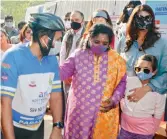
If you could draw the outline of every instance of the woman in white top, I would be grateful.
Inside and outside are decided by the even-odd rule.
[[[160,94],[156,92],[149,92],[141,99],[137,102],[133,102],[128,100],[128,96],[134,92],[130,92],[135,88],[144,86],[148,84],[150,79],[156,74],[157,70],[157,62],[158,64],[156,57],[151,55],[144,55],[140,57],[135,65],[134,69],[136,73],[137,76],[128,77],[127,80],[127,88],[125,97],[121,102],[122,113],[121,124],[121,130],[120,134],[119,139],[152,139],[155,133],[159,126],[162,116],[164,112],[165,102],[165,96]]]

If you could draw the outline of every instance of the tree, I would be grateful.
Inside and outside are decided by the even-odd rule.
[[[1,3],[1,18],[4,18],[5,15],[12,15],[14,18],[16,26],[18,23],[19,22],[22,20],[24,20],[25,15],[27,7],[28,8],[29,7],[38,5],[46,3],[45,2],[45,0],[35,0],[37,1],[31,0],[21,1],[17,0],[19,1],[10,1],[2,0]]]

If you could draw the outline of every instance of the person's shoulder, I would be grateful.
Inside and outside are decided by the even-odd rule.
[[[167,47],[167,39],[163,37],[160,37],[155,43],[155,45],[166,45]]]
[[[51,61],[57,61],[57,59],[56,55],[50,55],[46,56],[46,60],[47,59]]]
[[[51,64],[51,65],[55,65],[58,66],[58,62],[59,64],[58,59],[55,55],[48,55],[47,57],[46,55],[47,62]]]
[[[86,49],[82,48],[77,48],[75,51],[76,56],[77,55],[80,55],[85,53],[89,51],[89,50],[85,48]]]
[[[126,63],[126,62],[120,55],[116,50],[110,49],[109,51],[109,55],[112,56],[112,57],[115,61],[116,62],[124,64],[125,67]],[[123,65],[122,64],[122,66],[123,66]]]
[[[74,30],[70,29],[65,33],[68,34],[72,34],[74,32],[72,31]]]
[[[89,51],[86,49],[79,48],[75,49],[73,53],[70,54],[70,57],[75,57],[73,58],[79,57],[85,54],[86,51]]]
[[[29,45],[29,43],[20,43],[13,45],[16,46],[12,48],[15,49],[17,51],[27,50],[27,49]]]
[[[63,37],[63,41],[67,41],[67,39],[71,34],[72,36],[72,30],[71,29],[67,31]]]
[[[19,37],[17,36],[13,36],[9,39],[13,40],[11,39],[15,39]]]
[[[19,42],[19,35],[15,36],[12,36],[10,39],[12,44],[18,44]]]
[[[124,35],[122,35],[120,39],[121,42],[125,42],[126,40],[126,36]]]
[[[59,68],[59,63],[58,58],[54,55],[49,55],[45,57],[45,60],[48,66],[46,67],[49,68],[50,68],[54,70],[57,70],[58,66]]]
[[[13,28],[13,32],[16,33],[18,33],[18,30],[15,28]]]
[[[109,52],[109,54],[118,58],[122,58],[123,59],[117,51],[113,49],[110,49]]]
[[[14,54],[18,55],[16,54],[22,51],[27,49],[27,44],[13,44],[11,48],[10,48],[4,53],[9,54],[16,55]]]

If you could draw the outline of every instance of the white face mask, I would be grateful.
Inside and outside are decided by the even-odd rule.
[[[70,29],[71,27],[71,22],[69,21],[65,21],[65,27],[66,29]]]
[[[11,28],[13,27],[13,22],[5,22],[5,26]]]
[[[60,53],[60,51],[62,43],[61,41],[55,41],[54,46],[54,48],[51,48],[49,54],[47,55],[58,55],[56,54]]]

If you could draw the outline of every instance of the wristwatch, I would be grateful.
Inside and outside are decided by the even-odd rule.
[[[53,123],[53,127],[62,128],[64,128],[64,126],[63,122],[55,122],[57,123]]]

